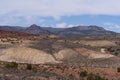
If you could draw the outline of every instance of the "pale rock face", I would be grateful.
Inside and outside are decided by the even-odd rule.
[[[106,53],[104,48],[101,48],[101,53]]]
[[[90,50],[83,48],[79,48],[75,50],[80,54],[89,58],[90,59],[96,59],[101,58],[108,59],[106,58],[116,57],[113,55],[109,54],[96,51]]]
[[[108,54],[98,54],[92,53],[94,54],[89,54],[89,57],[87,58],[91,59],[104,58],[110,58],[115,56]]]
[[[55,56],[57,60],[61,60],[68,59],[72,58],[77,57],[78,53],[75,51],[71,49],[65,49],[61,50],[57,53],[53,55]]]
[[[13,62],[24,63],[38,64],[51,63],[57,63],[59,62],[55,60],[52,55],[46,53],[40,50],[33,49],[31,48],[22,47],[18,47],[16,48],[12,48],[6,49],[2,51],[1,52],[2,55],[0,56],[0,60],[3,61]]]

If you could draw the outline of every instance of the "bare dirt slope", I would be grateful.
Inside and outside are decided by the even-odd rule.
[[[53,63],[57,63],[57,61],[51,56],[53,55],[47,54],[47,53],[43,51],[30,48],[24,47],[14,47],[16,48],[11,48],[3,50],[1,52],[2,55],[0,56],[0,60],[3,61],[13,62],[26,63],[38,64],[43,63],[49,63],[49,62]]]
[[[105,58],[109,58],[114,57],[113,55],[105,53],[103,53],[96,51],[90,50],[83,48],[76,48],[76,51],[80,54],[84,56],[86,56],[90,59]]]
[[[106,53],[101,53],[100,51],[96,51],[85,48],[80,48],[77,46],[76,48],[75,44],[72,44],[71,46],[73,47],[68,47],[71,45],[68,45],[72,43],[58,43],[57,41],[43,40],[36,41],[24,40],[24,41],[16,46],[11,47],[4,49],[0,49],[0,60],[3,61],[13,62],[26,63],[39,64],[43,63],[41,64],[48,63],[60,63],[65,61],[69,62],[73,61],[72,62],[76,63],[80,62],[78,63],[85,63],[83,62],[90,63],[88,62],[92,60],[106,59],[113,58],[115,59],[113,55]],[[35,47],[30,47],[30,46],[34,46]],[[106,60],[105,62],[107,62]]]
[[[87,64],[87,66],[91,66],[91,62],[93,66],[102,67],[115,67],[115,68],[120,66],[120,62],[119,64],[120,58],[118,58],[118,57],[108,53],[109,52],[102,53],[101,51],[100,53],[101,46],[98,45],[101,44],[103,46],[109,46],[109,43],[111,46],[115,45],[113,46],[117,45],[113,42],[115,41],[99,40],[93,40],[94,41],[94,42],[90,44],[94,44],[93,43],[97,46],[85,46],[85,43],[88,42],[90,43],[92,40],[88,40],[85,40],[84,44],[74,42],[77,40],[78,41],[83,41],[78,39],[72,40],[73,39],[67,40],[63,38],[59,39],[60,38],[56,39],[44,38],[43,39],[31,40],[23,40],[22,43],[16,44],[18,45],[9,43],[10,47],[6,48],[4,48],[0,49],[0,59],[1,61],[5,61],[23,63],[41,64],[50,63],[64,63],[81,65],[83,66]],[[3,44],[0,46],[4,45],[8,46],[8,44]],[[93,50],[96,48],[98,48],[98,50]]]
[[[67,60],[77,58],[79,56],[87,57],[85,58],[88,59],[98,59],[100,58],[105,59],[114,57],[114,56],[109,54],[97,52],[98,51],[94,51],[82,48],[78,48],[75,50],[67,48],[65,49],[60,50],[56,53],[52,54],[54,55],[45,52],[42,50],[38,50],[33,48],[25,47],[21,46],[23,47],[18,46],[20,47],[14,47],[2,50],[1,49],[0,55],[1,53],[0,58],[0,60],[3,61],[13,62],[24,63],[40,64],[43,63],[43,64],[46,63],[58,63],[62,61],[63,60]]]
[[[54,54],[54,56],[55,56],[57,60],[64,60],[73,58],[78,56],[78,53],[75,51],[71,49],[65,49],[61,50]]]

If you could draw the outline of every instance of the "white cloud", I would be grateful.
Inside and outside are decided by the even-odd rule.
[[[64,22],[60,23],[59,23],[54,26],[57,28],[67,28],[77,26],[81,25],[79,26],[83,26],[83,24],[68,24]]]
[[[70,27],[79,26],[87,26],[83,24],[70,24],[66,27]]]
[[[80,15],[85,14],[93,14],[100,15],[98,14],[111,15],[120,15],[120,10],[119,6],[120,0],[1,0],[0,5],[0,12],[1,12],[0,14],[5,14],[11,12],[13,12],[12,16],[13,15],[19,16],[17,15],[26,16],[51,16],[57,19],[58,19],[62,16]]]
[[[120,32],[120,25],[108,22],[104,23],[106,29],[118,32],[119,34]]]
[[[77,25],[70,24],[69,26],[68,24],[68,27],[72,27]]]
[[[67,23],[58,23],[57,25],[56,23],[56,28],[65,28],[67,25]]]

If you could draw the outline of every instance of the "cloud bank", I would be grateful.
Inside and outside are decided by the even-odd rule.
[[[120,0],[0,0],[0,13],[1,11],[0,15],[10,14],[16,16],[51,16],[55,18],[58,18],[62,16],[66,16],[79,15],[89,14],[94,15],[120,15],[120,10],[119,6]]]
[[[119,33],[120,33],[120,25],[113,23],[107,22],[103,24],[107,27],[104,27],[109,30],[115,31]]]

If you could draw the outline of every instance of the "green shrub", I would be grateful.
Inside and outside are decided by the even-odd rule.
[[[120,67],[118,67],[117,70],[117,72],[120,72]]]
[[[17,68],[18,66],[18,64],[16,62],[13,62],[6,64],[6,67],[9,68]]]
[[[113,53],[116,55],[114,56],[118,56],[119,53],[117,52]]]
[[[102,78],[99,74],[95,74],[91,73],[87,76],[87,80],[107,80],[109,79]]]
[[[80,77],[86,77],[88,73],[86,72],[88,71],[83,71],[81,72],[80,73]]]
[[[91,73],[87,76],[87,80],[94,80],[94,77],[92,73]]]
[[[32,65],[31,64],[27,64],[27,70],[32,70]]]
[[[75,80],[75,78],[73,74],[71,73],[69,76],[70,80]]]

